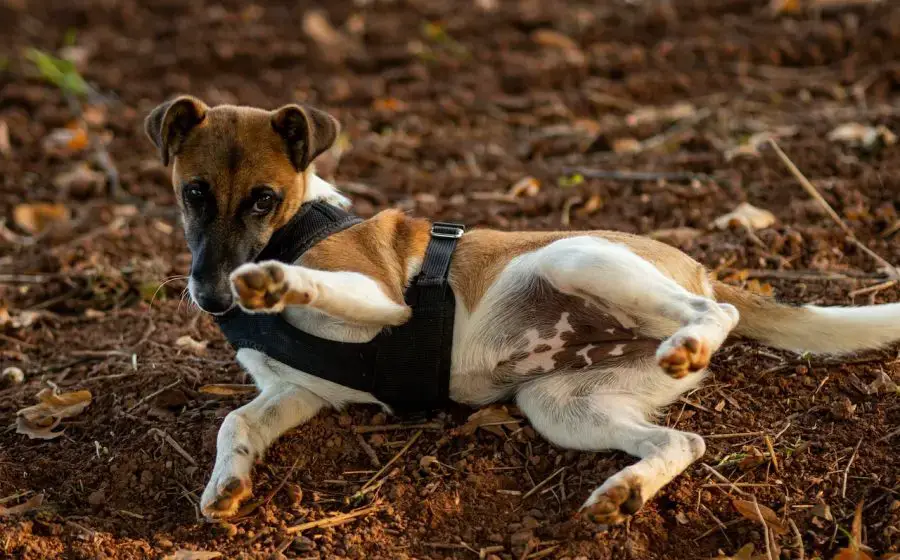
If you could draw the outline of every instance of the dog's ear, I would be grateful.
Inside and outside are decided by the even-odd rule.
[[[177,154],[189,132],[204,120],[208,109],[207,105],[198,99],[191,96],[184,95],[163,103],[156,107],[145,119],[145,132],[152,142],[158,148],[163,165],[167,166],[171,158]]]
[[[273,129],[284,139],[290,159],[298,171],[304,171],[314,159],[332,146],[336,139],[340,129],[340,125],[336,119],[327,113],[310,107],[302,107],[298,105],[287,105],[274,112],[271,119]]]

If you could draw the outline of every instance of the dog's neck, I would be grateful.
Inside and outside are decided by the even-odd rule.
[[[302,203],[313,202],[311,201],[320,200],[341,208],[349,208],[352,203],[350,199],[341,194],[335,186],[316,175],[314,166],[312,164],[303,172],[302,179],[305,183],[304,197]]]

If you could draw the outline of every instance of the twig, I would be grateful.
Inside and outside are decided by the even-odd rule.
[[[320,528],[337,526],[348,522],[356,518],[374,513],[383,509],[381,503],[352,511],[348,513],[338,515],[286,528],[285,531],[288,534],[295,534],[313,528]]]
[[[688,181],[698,179],[710,179],[709,175],[702,173],[672,172],[634,171],[604,170],[579,167],[562,167],[562,173],[567,174],[577,174],[586,178],[615,180],[622,181],[655,181],[660,180],[683,181]]]
[[[878,440],[877,443],[883,443],[887,441],[895,436],[900,435],[900,428],[897,428]]]
[[[772,438],[767,434],[764,439],[770,455],[770,459],[777,473],[781,473],[781,469],[775,452]]]
[[[723,535],[730,545],[733,545],[725,530],[727,526],[704,504],[699,504],[710,516],[721,530]]]
[[[774,557],[772,553],[771,544],[768,525],[767,525],[759,507],[759,505],[755,496],[753,496],[753,503],[755,511],[761,524],[764,531],[765,542],[767,555],[770,560],[774,560]]]
[[[805,560],[805,553],[803,541],[802,536],[796,524],[792,519],[788,518],[788,522],[791,527],[796,539],[795,543],[797,548],[799,551],[799,560]]]
[[[721,481],[729,486],[733,490],[737,493],[743,496],[750,496],[750,494],[742,490],[738,487],[732,482],[714,468],[706,463],[700,463],[706,469],[713,475]]]
[[[766,432],[751,432],[735,433],[721,434],[703,435],[704,439],[727,439],[748,437],[752,437],[756,436],[765,435]]]
[[[197,467],[197,464],[193,457],[189,454],[170,436],[164,431],[154,427],[149,430],[149,432],[155,433],[160,436],[192,465]]]
[[[364,437],[360,433],[356,433],[356,438],[358,443],[370,460],[370,461],[374,467],[379,468],[382,466],[377,454],[373,448],[366,442]]]
[[[842,498],[846,499],[846,493],[848,477],[849,471],[857,455],[860,446],[864,438],[861,438],[858,442],[845,469],[843,473],[842,492]]]
[[[889,288],[897,284],[899,280],[889,280],[889,281],[881,283],[871,286],[851,291],[848,295],[852,298],[857,296],[862,295],[873,293]]]
[[[666,144],[673,138],[692,128],[712,114],[712,109],[705,107],[697,112],[693,115],[678,122],[659,134],[641,142],[641,150],[651,150]]]
[[[251,513],[260,507],[270,502],[285,485],[293,473],[300,459],[299,456],[294,462],[287,472],[282,478],[279,484],[273,489],[263,498],[246,505],[237,512],[234,517],[241,518],[246,517]]]
[[[538,490],[559,474],[565,470],[566,470],[567,466],[563,466],[558,469],[523,495],[521,499],[523,501],[532,495]]]
[[[874,273],[855,271],[830,272],[811,270],[782,270],[752,269],[744,271],[732,269],[721,269],[720,272],[727,274],[732,274],[736,273],[745,274],[747,278],[766,279],[777,279],[811,281],[829,281],[838,280],[849,281],[884,278],[884,273]]]
[[[411,430],[415,429],[424,430],[443,430],[444,424],[433,422],[432,423],[412,424],[393,424],[366,426],[355,426],[353,431],[359,434],[377,432],[390,431]]]
[[[146,396],[142,398],[130,408],[125,411],[129,413],[136,409],[137,407],[162,393],[167,390],[181,383],[181,379],[179,378],[174,382]]]
[[[847,225],[813,185],[782,150],[774,139],[770,138],[768,141],[780,159],[808,194],[816,200],[846,235],[849,240],[884,267],[886,273],[893,279],[900,279],[900,270],[885,259],[867,247],[857,239],[851,228]]]
[[[395,462],[403,455],[424,432],[423,430],[418,430],[410,439],[398,453],[386,464],[361,488],[360,492],[364,492],[368,488]]]

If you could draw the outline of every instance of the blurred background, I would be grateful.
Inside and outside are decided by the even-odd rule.
[[[257,474],[258,496],[277,491],[243,522],[214,526],[197,521],[196,498],[212,465],[216,430],[224,414],[246,400],[251,387],[219,395],[200,390],[211,383],[248,384],[216,327],[183,297],[189,261],[166,170],[143,132],[143,118],[158,102],[186,92],[207,101],[274,108],[290,102],[313,104],[339,117],[344,133],[318,170],[346,192],[364,218],[392,205],[423,217],[503,229],[618,229],[652,236],[686,251],[726,281],[794,302],[847,305],[900,300],[900,288],[884,266],[900,264],[900,103],[900,3],[890,0],[630,0],[556,2],[536,0],[340,0],[328,2],[231,2],[156,0],[0,0],[0,426],[6,425],[50,383],[61,391],[90,390],[91,406],[63,423],[65,434],[45,441],[0,429],[0,504],[31,504],[24,517],[0,514],[0,557],[153,558],[188,548],[222,552],[227,557],[473,558],[689,558],[732,555],[749,543],[765,553],[763,530],[732,507],[733,493],[698,466],[676,480],[625,529],[602,531],[568,521],[591,487],[631,460],[619,454],[581,454],[553,448],[527,429],[455,439],[442,432],[426,432],[382,491],[393,507],[391,513],[294,539],[279,532],[285,526],[343,510],[360,476],[346,473],[373,468],[350,426],[373,423],[373,409],[326,415],[281,440]],[[872,557],[900,550],[900,482],[892,433],[900,422],[896,351],[851,363],[814,363],[742,344],[722,350],[707,386],[667,411],[666,423],[702,433],[750,433],[746,438],[711,440],[707,460],[798,528],[770,534],[781,558],[832,557],[852,542],[873,548]],[[385,462],[410,435],[389,432],[364,438]],[[775,141],[834,210],[834,217],[799,182],[769,143]],[[559,481],[520,504],[520,496],[564,465]],[[422,470],[419,458],[435,455],[450,468]],[[450,427],[461,417],[451,411],[436,418]],[[856,530],[851,522],[860,500],[866,509]],[[159,434],[178,442],[190,461]]]

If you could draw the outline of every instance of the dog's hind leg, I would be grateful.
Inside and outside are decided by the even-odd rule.
[[[619,523],[635,512],[665,485],[705,453],[705,443],[699,435],[656,426],[645,420],[645,403],[637,396],[619,392],[608,384],[608,376],[625,372],[595,372],[554,375],[533,380],[519,390],[515,400],[536,430],[553,443],[566,448],[589,451],[616,449],[638,457],[640,461],[614,474],[592,493],[582,507],[584,514],[597,523],[610,524]]]
[[[662,370],[678,379],[706,367],[713,352],[719,348],[738,321],[738,312],[732,305],[716,303],[712,298],[690,292],[625,246],[590,236],[578,236],[557,241],[536,252],[534,256],[539,273],[562,292],[586,297],[614,311],[625,327],[637,327],[642,335],[666,339],[659,347],[657,358]]]
[[[244,364],[253,376],[261,390],[260,394],[249,403],[229,413],[224,420],[218,432],[216,462],[210,479],[201,497],[201,510],[207,518],[224,518],[234,516],[242,501],[250,495],[252,486],[250,476],[254,463],[278,437],[288,430],[308,420],[329,403],[302,386],[280,380],[264,363],[249,364],[244,360]]]

